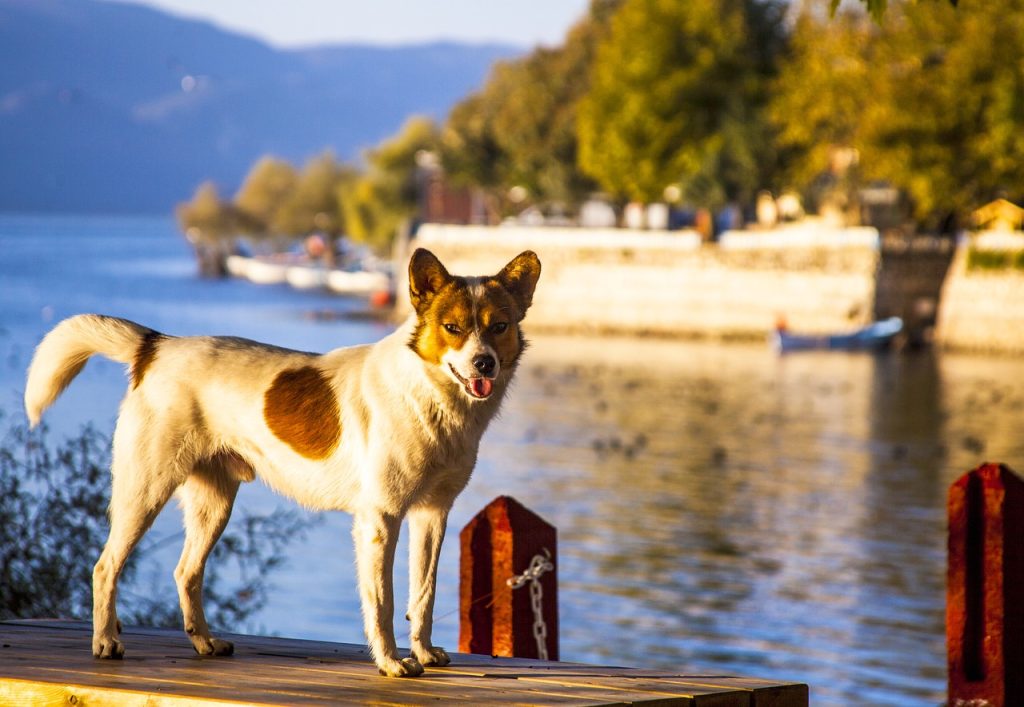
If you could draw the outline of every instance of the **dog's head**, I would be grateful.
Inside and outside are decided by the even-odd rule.
[[[417,325],[409,345],[424,361],[437,366],[472,400],[484,400],[491,396],[496,382],[507,383],[525,345],[519,326],[530,304],[542,268],[537,255],[531,251],[523,252],[507,264],[497,275],[490,277],[470,277],[452,276],[432,252],[421,248],[415,251],[409,265],[409,296],[417,317]]]

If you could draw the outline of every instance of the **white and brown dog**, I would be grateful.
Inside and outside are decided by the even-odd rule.
[[[95,353],[130,365],[130,387],[122,403],[113,441],[110,535],[93,573],[93,654],[116,659],[124,654],[115,607],[117,581],[126,559],[173,493],[180,497],[186,533],[182,555],[174,573],[186,632],[198,654],[231,655],[232,643],[212,637],[201,603],[204,563],[227,523],[239,484],[257,478],[310,509],[352,512],[359,589],[368,644],[382,675],[418,676],[426,665],[446,665],[450,657],[431,642],[436,569],[449,509],[472,475],[482,434],[498,409],[525,345],[519,326],[529,306],[542,267],[534,252],[522,252],[493,277],[453,277],[432,253],[419,248],[409,262],[409,293],[415,313],[401,328],[375,344],[335,350],[322,355],[293,351],[232,337],[170,337],[120,318],[81,314],[61,322],[40,343],[29,370],[25,398],[27,414],[33,425]],[[393,562],[400,523],[409,519],[411,658],[400,658],[393,631]]]

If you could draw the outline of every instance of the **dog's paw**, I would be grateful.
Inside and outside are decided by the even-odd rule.
[[[94,639],[92,649],[94,656],[98,658],[119,660],[123,658],[125,651],[124,643],[112,637],[102,638]]]
[[[443,648],[437,647],[421,647],[412,649],[412,657],[417,660],[425,667],[432,666],[442,667],[446,666],[451,662],[448,654]]]
[[[414,658],[406,658],[401,660],[391,659],[384,659],[378,662],[378,670],[381,675],[389,677],[417,677],[423,674],[424,668],[422,664]]]
[[[195,636],[190,636],[194,648],[199,655],[210,656],[232,656],[234,651],[234,646],[232,642],[215,638],[206,638]]]

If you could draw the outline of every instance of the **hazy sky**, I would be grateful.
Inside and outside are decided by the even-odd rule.
[[[409,43],[447,39],[475,42],[497,41],[525,46],[559,44],[567,29],[587,10],[589,0],[515,0],[509,1],[479,0],[116,0],[152,6],[182,16],[210,21],[224,28],[260,38],[277,47],[292,47],[334,42],[355,42],[379,44]]]

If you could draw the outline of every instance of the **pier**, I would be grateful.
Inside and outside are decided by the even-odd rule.
[[[0,621],[0,704],[49,706],[180,707],[196,705],[328,705],[353,704],[402,705],[465,703],[469,704],[590,705],[665,705],[723,707],[805,707],[808,703],[807,685],[725,676],[705,676],[661,671],[453,653],[450,667],[430,669],[420,678],[400,679],[379,676],[365,646],[305,640],[238,635],[225,636],[236,643],[233,657],[203,657],[196,655],[182,630],[125,627],[127,653],[122,661],[95,659],[91,653],[91,627],[84,622],[56,620]]]

